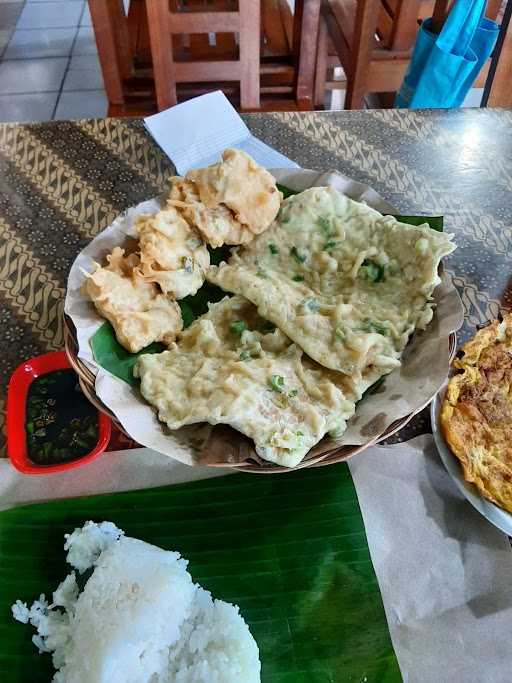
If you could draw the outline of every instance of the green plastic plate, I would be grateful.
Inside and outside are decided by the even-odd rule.
[[[62,535],[89,520],[111,520],[125,530],[127,534],[178,552],[190,560],[189,569],[194,579],[219,598],[238,604],[260,648],[263,683],[389,683],[402,680],[393,650],[353,483],[346,464],[326,468],[303,470],[284,475],[238,475],[149,490],[65,500],[17,508],[0,513],[0,680],[4,683],[49,683],[52,671],[49,655],[39,655],[31,642],[32,627],[12,621],[10,607],[17,597],[29,602],[45,591],[48,596],[66,574]]]

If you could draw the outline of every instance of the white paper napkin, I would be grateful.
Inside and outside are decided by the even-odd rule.
[[[404,681],[414,683],[510,683],[510,635],[512,631],[512,553],[506,535],[488,523],[462,496],[447,473],[434,449],[431,436],[424,435],[406,443],[391,447],[374,447],[349,461],[364,521],[370,552],[380,587],[393,643]]]
[[[261,165],[267,168],[298,168],[297,164],[252,135],[239,115],[221,91],[217,91],[192,99],[144,119],[147,130],[169,158],[173,161],[178,173],[182,175],[191,169],[205,166],[219,161],[222,151],[228,147],[236,147],[247,152]]]

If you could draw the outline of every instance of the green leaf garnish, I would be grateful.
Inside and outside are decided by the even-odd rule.
[[[324,246],[323,249],[327,251],[335,248],[338,244],[338,242],[333,240],[329,240],[331,241],[327,241]]]
[[[215,248],[208,246],[208,250],[210,255],[210,261],[211,265],[218,265],[222,262],[228,260],[232,246],[227,245],[223,245],[223,246]]]
[[[284,385],[284,379],[282,376],[278,375],[273,375],[271,379],[269,381],[269,385],[271,389],[275,392],[280,393],[282,393]]]
[[[268,245],[270,253],[273,255],[275,255],[279,254],[279,251],[275,245],[276,244],[270,243]]]
[[[233,296],[229,293],[225,292],[219,287],[210,283],[205,282],[199,290],[194,295],[190,295],[182,299],[177,302],[180,307],[183,321],[183,326],[185,329],[191,325],[193,321],[208,311],[208,304],[220,301],[226,296]]]
[[[307,256],[300,253],[294,245],[290,250],[290,253],[295,259],[299,264],[301,264],[305,262],[307,258]]]
[[[104,368],[117,377],[134,386],[138,385],[139,381],[133,377],[133,368],[139,356],[149,353],[159,353],[166,349],[162,344],[156,342],[137,353],[131,353],[122,347],[117,340],[113,329],[110,323],[106,322],[95,332],[91,339],[91,345],[94,358],[99,365]]]
[[[416,226],[418,226],[428,222],[429,227],[434,230],[439,232],[443,232],[444,226],[444,220],[443,216],[422,216],[400,215],[393,215],[394,218],[400,222]]]
[[[304,277],[301,275],[298,274],[293,276],[292,280],[296,282],[302,282],[304,281]]]
[[[365,259],[359,269],[358,275],[373,282],[377,283],[383,281],[385,273],[385,267],[382,265],[370,259]]]
[[[230,324],[229,328],[231,332],[232,333],[237,336],[241,336],[243,332],[247,329],[247,325],[244,321],[238,320],[239,321],[235,321]]]
[[[276,183],[276,185],[279,191],[283,194],[283,198],[285,199],[298,193],[297,191],[292,190],[289,188],[280,184],[281,183]]]

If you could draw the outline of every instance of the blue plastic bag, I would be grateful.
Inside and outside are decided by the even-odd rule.
[[[486,0],[457,0],[447,18],[440,34],[434,34],[431,30],[431,19],[424,21],[419,30],[417,40],[409,67],[400,90],[396,95],[395,108],[450,108],[460,106],[478,75],[482,67],[491,54],[498,36],[499,28],[496,23],[484,17]]]

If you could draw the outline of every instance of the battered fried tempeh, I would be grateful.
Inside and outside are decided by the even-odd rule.
[[[124,250],[116,246],[111,255],[107,256],[108,266],[102,267],[95,263],[96,269],[87,276],[84,285],[85,292],[97,308],[98,312],[113,325],[117,339],[122,346],[132,353],[139,351],[155,341],[160,341],[166,344],[171,343],[182,328],[181,312],[178,305],[160,292],[155,284],[146,282],[139,272],[139,259],[134,253],[124,258]]]
[[[197,233],[190,228],[186,220],[172,206],[153,215],[140,216],[135,225],[139,237],[140,259],[140,270],[146,281],[157,283],[163,292],[177,299],[196,293],[205,280],[205,272],[210,263],[209,252]]]
[[[223,152],[222,161],[202,169],[190,170],[184,179],[178,177],[173,179],[169,203],[179,208],[187,220],[202,233],[208,243],[215,247],[225,244],[241,244],[246,243],[268,228],[278,213],[282,197],[271,174],[244,152],[234,149],[228,149]]]

